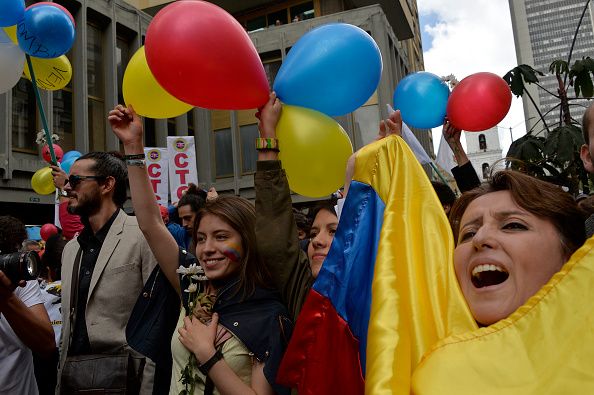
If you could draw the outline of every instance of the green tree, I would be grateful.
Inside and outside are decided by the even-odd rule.
[[[583,98],[590,99],[594,94],[594,86],[592,78],[594,74],[594,60],[588,57],[575,61],[570,68],[572,54],[579,28],[588,7],[589,0],[585,6],[574,35],[569,55],[567,60],[554,60],[547,71],[556,78],[558,86],[557,92],[552,92],[543,87],[538,79],[546,75],[525,63],[512,69],[503,77],[517,97],[526,95],[538,112],[540,119],[525,135],[512,143],[507,154],[507,163],[509,167],[523,171],[545,180],[568,188],[571,193],[576,194],[581,190],[589,193],[589,177],[582,164],[579,154],[580,148],[584,143],[581,122],[571,117],[571,107],[578,105],[575,101]],[[558,100],[557,104],[543,114],[526,88],[526,84],[533,84]],[[559,122],[552,125],[546,123],[545,116],[556,109],[560,110]],[[572,87],[576,96],[568,97],[568,87]],[[545,138],[540,135],[546,130]]]

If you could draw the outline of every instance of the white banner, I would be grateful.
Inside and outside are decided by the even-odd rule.
[[[146,163],[148,175],[158,203],[163,206],[167,207],[168,203],[169,190],[168,185],[168,151],[164,148],[145,148],[144,150],[146,157]]]
[[[179,201],[183,193],[188,187],[189,183],[198,184],[197,169],[194,142],[194,136],[167,136],[167,145],[169,157],[169,174],[170,182],[171,202]]]

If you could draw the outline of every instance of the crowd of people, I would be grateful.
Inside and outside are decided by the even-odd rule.
[[[55,186],[63,191],[59,220],[69,229],[47,240],[41,261],[39,281],[10,278],[0,269],[0,390],[1,394],[76,393],[105,390],[147,394],[289,394],[292,390],[276,383],[276,374],[301,309],[329,251],[341,217],[350,215],[335,201],[322,201],[306,214],[293,207],[289,185],[281,163],[275,130],[283,107],[273,92],[265,106],[258,111],[260,138],[267,144],[259,144],[255,179],[255,204],[243,198],[203,190],[194,185],[172,207],[158,207],[145,167],[142,122],[131,107],[116,106],[107,117],[124,153],[91,152],[78,158],[67,175],[58,167],[53,168]],[[458,198],[446,184],[432,183],[450,221],[455,243],[453,262],[460,289],[478,326],[489,326],[509,316],[540,290],[592,233],[594,216],[587,216],[584,205],[556,186],[512,170],[499,171],[481,184],[460,143],[460,131],[446,121],[444,133],[459,163],[452,171],[462,195]],[[0,218],[0,254],[21,254],[36,248],[27,239],[24,224],[15,217],[4,216]],[[586,170],[594,174],[593,106],[584,115],[584,144],[581,155]],[[402,122],[398,111],[380,124],[379,139],[401,134]],[[348,162],[343,194],[346,199],[356,154]],[[122,209],[129,190],[135,216],[127,215]]]

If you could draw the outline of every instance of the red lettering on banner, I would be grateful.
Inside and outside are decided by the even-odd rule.
[[[188,166],[188,161],[185,159],[189,159],[188,158],[187,154],[183,153],[179,153],[175,155],[174,160],[176,167],[183,168]]]
[[[182,185],[177,189],[177,193],[178,200],[181,199],[182,196],[184,191],[188,189],[188,186],[184,185]]]
[[[178,175],[179,175],[179,179],[181,184],[186,184],[186,175],[189,174],[189,169],[179,169],[174,172]]]
[[[156,195],[158,186],[161,182],[161,180],[157,179],[150,179],[150,181],[152,185],[154,193],[155,193]]]
[[[150,164],[147,169],[149,176],[154,178],[155,177],[160,177],[161,175],[161,166],[158,164]]]

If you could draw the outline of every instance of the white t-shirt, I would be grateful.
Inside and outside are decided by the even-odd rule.
[[[44,300],[44,304],[54,331],[56,345],[59,346],[62,326],[61,303],[61,281],[54,281],[56,282],[47,283],[43,282],[40,286],[42,296]]]
[[[34,374],[33,360],[31,351],[20,340],[13,331],[4,315],[0,314],[0,394],[12,394],[35,395],[39,394]],[[38,304],[43,304],[43,301],[38,282],[35,280],[29,281],[24,288],[18,287],[14,292],[17,297],[28,307]]]

